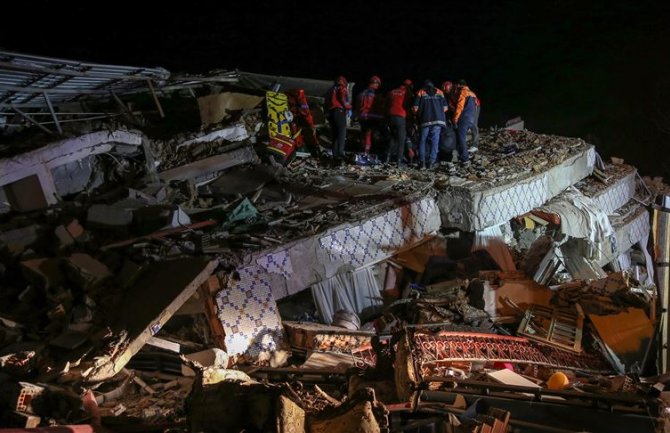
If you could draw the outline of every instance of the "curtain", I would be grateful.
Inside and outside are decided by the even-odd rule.
[[[353,272],[345,272],[311,286],[314,301],[321,317],[326,324],[331,324],[333,315],[337,311],[342,309],[359,314],[369,307],[382,305],[380,286],[372,271],[372,267],[366,267]]]

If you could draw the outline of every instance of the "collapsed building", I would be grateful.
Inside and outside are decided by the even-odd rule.
[[[72,429],[126,431],[179,429],[210,431],[654,431],[664,426],[667,374],[668,235],[667,188],[659,179],[642,179],[634,167],[617,158],[603,162],[593,146],[580,139],[539,134],[515,126],[484,131],[471,167],[428,171],[382,166],[331,167],[323,153],[329,139],[320,100],[330,82],[221,70],[205,76],[175,75],[163,69],[102,65],[0,52],[0,219],[0,373],[2,425],[23,428],[70,425]],[[297,128],[284,94],[303,89],[315,127]],[[291,148],[302,133],[306,145],[284,160],[271,157],[273,139]]]

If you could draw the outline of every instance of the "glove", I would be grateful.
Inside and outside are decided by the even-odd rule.
[[[352,119],[353,115],[353,114],[352,110],[347,110],[346,113],[346,118],[350,120]]]

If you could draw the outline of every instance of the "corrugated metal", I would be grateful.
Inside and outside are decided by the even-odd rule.
[[[46,102],[43,93],[47,93],[52,103],[56,105],[73,101],[84,96],[91,97],[109,96],[110,91],[121,93],[147,88],[147,80],[151,80],[157,88],[161,86],[170,78],[170,72],[162,68],[148,68],[98,64],[0,51],[0,107],[46,107]]]

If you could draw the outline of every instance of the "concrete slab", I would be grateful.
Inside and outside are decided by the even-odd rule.
[[[197,182],[209,179],[207,175],[221,171],[241,164],[257,162],[258,158],[252,147],[243,147],[223,154],[214,156],[200,160],[159,173],[159,178],[164,181],[181,180],[193,179]]]
[[[303,290],[316,283],[328,279],[345,270],[351,270],[384,260],[404,249],[412,247],[440,229],[440,217],[435,201],[431,196],[398,206],[365,219],[336,226],[325,231],[278,247],[253,254],[243,260],[247,265],[238,269],[240,279],[231,287],[220,291],[216,296],[219,317],[226,332],[226,350],[231,354],[247,354],[254,359],[266,352],[271,351],[278,340],[283,338],[283,331],[275,301]]]
[[[591,176],[577,183],[575,187],[585,195],[592,198],[596,205],[608,215],[610,215],[623,206],[634,197],[636,187],[635,182],[637,171],[635,167],[629,165],[619,164],[608,164],[604,171],[607,176],[611,176],[611,180],[606,184],[594,176]]]
[[[122,145],[141,146],[143,138],[141,132],[124,130],[94,132],[77,137],[56,142],[40,148],[13,157],[0,160],[0,186],[4,186],[32,176],[37,176],[43,195],[49,205],[57,203],[57,188],[52,175],[52,169],[73,162],[81,160],[91,155],[109,152],[118,144]]]
[[[572,154],[563,161],[538,172],[530,171],[527,175],[519,177],[507,182],[493,186],[486,182],[467,182],[460,186],[448,186],[438,193],[437,202],[442,218],[442,227],[456,228],[466,231],[475,231],[498,225],[508,221],[512,218],[530,211],[546,202],[568,187],[592,174],[596,155],[594,147],[586,143],[578,148],[573,149]]]

